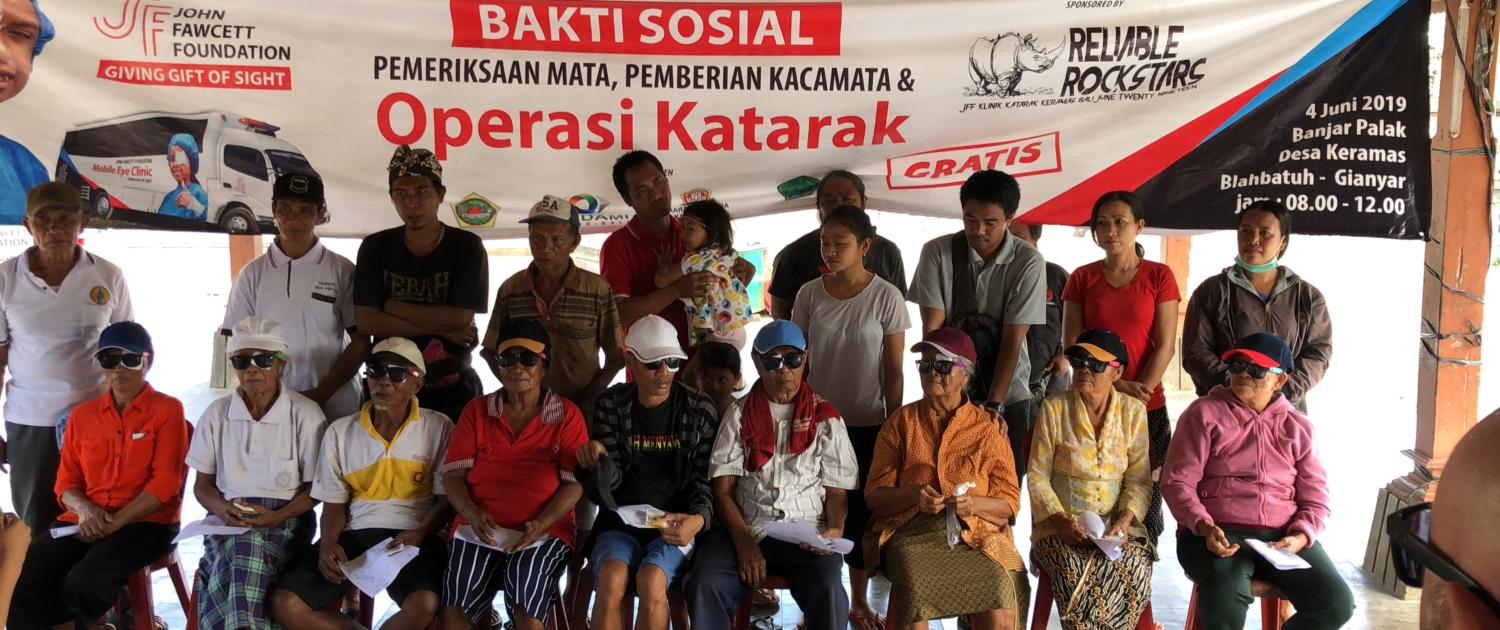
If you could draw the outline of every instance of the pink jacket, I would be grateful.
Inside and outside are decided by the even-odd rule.
[[[1190,529],[1206,518],[1222,527],[1228,524],[1259,529],[1274,529],[1305,533],[1311,545],[1322,531],[1330,512],[1326,473],[1317,452],[1313,425],[1279,393],[1260,414],[1239,400],[1229,388],[1218,385],[1183,411],[1173,436],[1161,480],[1161,494],[1181,527]]]

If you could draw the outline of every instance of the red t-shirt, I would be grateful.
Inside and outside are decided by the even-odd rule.
[[[1104,328],[1118,335],[1126,346],[1129,362],[1122,380],[1135,380],[1140,370],[1156,350],[1152,334],[1157,304],[1181,299],[1173,271],[1167,265],[1143,259],[1136,275],[1127,286],[1116,288],[1105,278],[1102,260],[1079,267],[1071,273],[1063,293],[1063,300],[1083,306],[1083,329]],[[1159,383],[1151,395],[1146,409],[1155,410],[1165,406],[1163,387]]]
[[[476,506],[493,517],[499,526],[524,532],[526,523],[542,513],[563,481],[575,481],[576,451],[588,441],[587,429],[579,407],[552,392],[547,393],[539,416],[526,425],[520,436],[516,436],[503,412],[502,391],[474,399],[464,408],[450,441],[443,471],[466,468],[469,493]],[[547,529],[547,533],[569,545],[574,545],[577,530],[572,509]],[[455,520],[455,528],[469,522],[460,514]]]
[[[600,249],[600,275],[610,283],[615,299],[648,295],[656,291],[655,276],[658,266],[657,251],[665,245],[670,245],[674,264],[680,264],[685,253],[681,241],[681,223],[676,217],[672,217],[672,229],[669,240],[658,237],[636,216],[608,237]],[[686,308],[682,302],[674,300],[658,313],[678,330],[680,347],[688,349]]]

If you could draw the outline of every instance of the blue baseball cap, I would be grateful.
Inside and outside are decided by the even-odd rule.
[[[154,353],[151,337],[144,327],[133,321],[117,322],[109,326],[101,333],[96,354],[105,350],[116,348],[128,353]]]
[[[775,320],[762,328],[756,336],[754,341],[753,348],[757,353],[763,354],[777,347],[784,346],[790,346],[800,350],[806,350],[806,339],[802,330],[794,323],[788,320]]]
[[[1259,366],[1265,368],[1280,368],[1285,374],[1294,370],[1294,358],[1290,349],[1282,338],[1272,333],[1262,332],[1244,337],[1232,348],[1220,356],[1222,360],[1229,361],[1232,356],[1242,356]]]

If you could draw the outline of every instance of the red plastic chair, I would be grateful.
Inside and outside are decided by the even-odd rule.
[[[1040,578],[1030,625],[1031,630],[1046,630],[1054,602],[1054,594],[1049,574],[1043,571]],[[1154,630],[1155,624],[1151,605],[1148,601],[1136,625],[1137,630]]]
[[[1261,606],[1262,630],[1280,630],[1285,620],[1282,616],[1283,603],[1285,596],[1274,584],[1265,581],[1251,579],[1251,596],[1259,599]],[[1195,584],[1191,597],[1186,620],[1186,630],[1201,630],[1201,624],[1197,612],[1198,592]]]
[[[188,630],[196,630],[197,624],[196,606],[187,586],[180,558],[175,548],[170,554],[132,575],[127,582],[127,591],[133,615],[138,629],[151,628],[156,616],[152,591],[152,576],[156,571],[167,570],[173,583],[188,623]]]
[[[736,610],[736,614],[733,623],[733,630],[749,630],[752,618],[753,598],[756,588],[747,590]],[[783,578],[772,575],[767,575],[757,588],[771,590],[790,589],[789,585]]]

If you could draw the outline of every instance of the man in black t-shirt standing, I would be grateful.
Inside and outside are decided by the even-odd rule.
[[[1063,304],[1062,295],[1070,273],[1055,262],[1046,262],[1046,302],[1047,324],[1043,326],[1033,326],[1028,329],[1027,336],[1028,357],[1031,363],[1031,384],[1034,397],[1039,391],[1045,395],[1068,389],[1071,383],[1070,365],[1062,356],[1062,326]],[[1010,233],[1039,251],[1039,240],[1043,228],[1039,225],[1028,225],[1012,222],[1008,228]],[[1033,406],[1032,413],[1037,413],[1037,407]]]
[[[803,285],[822,276],[827,271],[821,254],[820,227],[800,237],[784,248],[774,259],[773,275],[769,289],[771,314],[777,319],[790,319],[796,295]],[[824,175],[815,192],[820,224],[829,212],[840,206],[850,205],[865,209],[867,200],[864,183],[856,174],[844,170],[836,170]],[[896,286],[904,296],[908,286],[901,252],[893,242],[877,234],[871,247],[864,259],[865,267],[881,278]]]
[[[405,337],[418,344],[427,367],[427,384],[418,395],[419,406],[443,413],[456,422],[465,404],[483,393],[480,381],[470,356],[478,341],[474,315],[487,312],[488,270],[487,254],[480,237],[442,223],[437,215],[445,194],[440,163],[429,150],[399,146],[388,167],[391,199],[404,225],[372,234],[363,240],[357,256],[354,284],[355,321],[360,333],[377,338]]]

